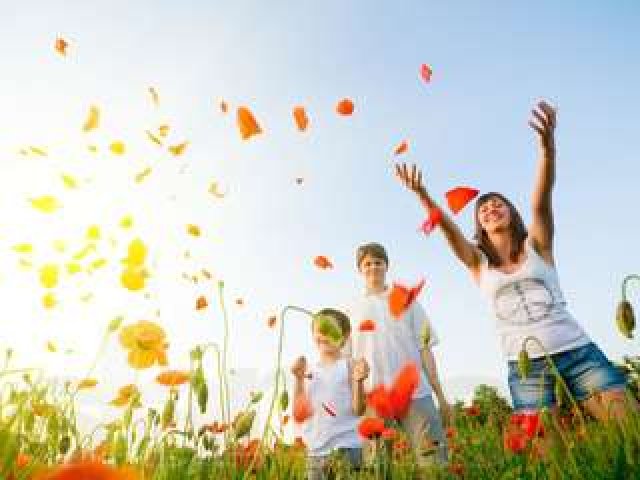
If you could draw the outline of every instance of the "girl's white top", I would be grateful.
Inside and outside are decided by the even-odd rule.
[[[352,413],[352,393],[349,370],[349,359],[341,358],[329,366],[317,363],[311,370],[311,379],[307,380],[306,390],[312,406],[313,412],[312,416],[303,423],[295,426],[297,435],[301,436],[308,450],[308,456],[320,456],[329,455],[334,449],[343,448],[361,448],[362,442],[357,432],[357,428],[360,418]]]
[[[413,302],[400,318],[394,318],[389,309],[389,300],[390,288],[379,294],[366,294],[354,300],[348,310],[352,326],[350,353],[354,359],[363,358],[369,363],[370,372],[365,384],[365,391],[369,392],[379,384],[392,385],[400,369],[410,362],[414,362],[420,373],[420,383],[413,398],[420,398],[431,395],[431,387],[427,379],[421,356],[422,343],[421,332],[429,330],[429,348],[438,343],[438,337],[430,322],[424,309],[417,300]],[[358,328],[361,322],[368,319],[375,323],[375,331],[361,332]]]
[[[566,351],[588,344],[590,339],[568,310],[560,285],[556,269],[545,262],[526,239],[525,244],[526,260],[516,272],[508,274],[489,267],[488,260],[484,254],[481,255],[482,261],[478,285],[488,298],[496,321],[497,330],[505,358],[509,360],[517,360],[524,339],[529,336],[535,336],[550,354]],[[527,352],[531,358],[542,357],[544,353],[535,341],[528,341]]]

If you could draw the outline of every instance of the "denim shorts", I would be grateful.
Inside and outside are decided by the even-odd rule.
[[[627,384],[624,377],[593,342],[584,346],[551,355],[552,360],[575,400],[580,402],[585,400],[595,393],[610,390],[623,390]],[[545,357],[531,359],[531,371],[527,378],[521,379],[518,370],[517,361],[508,361],[509,376],[508,381],[513,404],[514,410],[522,410],[535,409],[554,406],[556,402],[554,386],[555,382],[553,373],[547,364]]]
[[[307,480],[324,480],[328,478],[326,470],[330,459],[330,455],[307,457]],[[362,465],[362,448],[339,448],[338,450],[346,459],[349,463],[352,469],[359,470]]]

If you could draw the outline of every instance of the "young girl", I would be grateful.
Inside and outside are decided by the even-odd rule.
[[[518,410],[533,410],[542,406],[553,407],[556,403],[553,378],[545,365],[544,352],[549,353],[572,394],[592,416],[602,420],[611,415],[620,419],[624,414],[624,379],[595,344],[590,339],[568,310],[557,276],[553,248],[554,227],[552,205],[552,191],[555,179],[555,151],[554,132],[556,124],[556,112],[548,103],[540,102],[532,112],[533,116],[529,123],[539,139],[540,155],[532,198],[532,222],[527,230],[516,208],[500,193],[489,193],[478,197],[475,210],[476,244],[469,242],[447,214],[443,212],[440,226],[454,254],[467,267],[475,281],[488,298],[497,322],[497,328],[504,354],[508,361],[509,385],[514,408]],[[397,175],[405,186],[416,194],[427,211],[431,212],[437,206],[423,185],[421,172],[414,165],[410,170],[403,164],[395,166]],[[522,379],[517,370],[517,358],[527,336],[538,340],[527,341],[526,348],[532,362],[531,374]]]
[[[334,309],[322,309],[314,319],[312,325],[313,339],[319,354],[319,362],[308,371],[305,357],[298,358],[292,367],[292,372],[295,378],[294,397],[294,415],[303,418],[296,418],[297,432],[302,438],[307,447],[307,471],[309,480],[324,480],[329,456],[337,450],[344,454],[354,468],[359,468],[361,464],[361,440],[356,432],[359,419],[365,409],[365,401],[363,383],[368,375],[368,366],[365,360],[361,359],[353,361],[341,355],[341,350],[349,336],[351,331],[349,319],[344,313]],[[341,332],[339,342],[326,332],[318,319],[324,317]]]

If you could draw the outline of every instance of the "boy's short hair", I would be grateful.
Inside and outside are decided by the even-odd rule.
[[[335,320],[336,324],[339,328],[342,334],[343,339],[346,340],[346,338],[350,336],[351,330],[351,326],[349,318],[346,314],[339,310],[332,308],[323,308],[316,314],[319,316],[328,316]],[[315,326],[315,316],[314,318],[314,322],[312,322],[312,330]]]
[[[389,265],[388,255],[385,249],[381,244],[373,242],[369,242],[371,243],[364,244],[358,247],[356,251],[356,266],[359,270],[361,263],[365,256],[370,255],[371,257],[380,259],[384,260],[387,266]]]

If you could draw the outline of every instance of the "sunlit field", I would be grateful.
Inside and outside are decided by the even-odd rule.
[[[402,424],[420,382],[413,363],[397,372],[394,382],[365,393],[366,413],[358,417],[357,435],[374,453],[356,469],[336,450],[326,464],[327,479],[640,479],[640,360],[635,322],[640,290],[636,188],[637,92],[631,88],[640,77],[638,66],[619,53],[636,45],[635,4],[616,11],[587,6],[577,14],[564,7],[538,31],[519,32],[555,15],[556,6],[506,8],[490,20],[485,6],[457,12],[426,4],[375,7],[365,2],[327,2],[313,11],[297,6],[188,1],[182,4],[115,1],[97,6],[76,3],[7,5],[1,33],[5,63],[0,79],[0,480],[307,479],[309,451],[300,433],[314,415],[336,415],[329,406],[317,412],[296,396],[293,361],[301,355],[316,360],[316,328],[331,345],[343,348],[349,334],[322,308],[339,307],[363,288],[360,267],[352,257],[358,244],[379,240],[390,249],[388,311],[398,321],[419,300],[434,325],[414,334],[424,352],[436,337],[438,369],[453,415],[445,425],[449,459],[437,462],[438,442],[427,439],[415,450]],[[504,363],[471,281],[454,263],[443,233],[443,212],[469,234],[477,196],[500,185],[528,213],[534,132],[525,123],[535,95],[546,96],[558,109],[558,172],[554,196],[556,251],[571,310],[626,380],[626,417],[602,422],[590,417],[575,399],[543,345],[544,363],[559,408],[515,412],[503,383]],[[398,163],[418,164],[437,205],[425,211],[402,190]],[[527,378],[538,339],[530,335],[519,348],[518,376]],[[351,333],[380,335],[372,318],[350,318]],[[466,379],[463,394],[454,388],[459,378]]]

